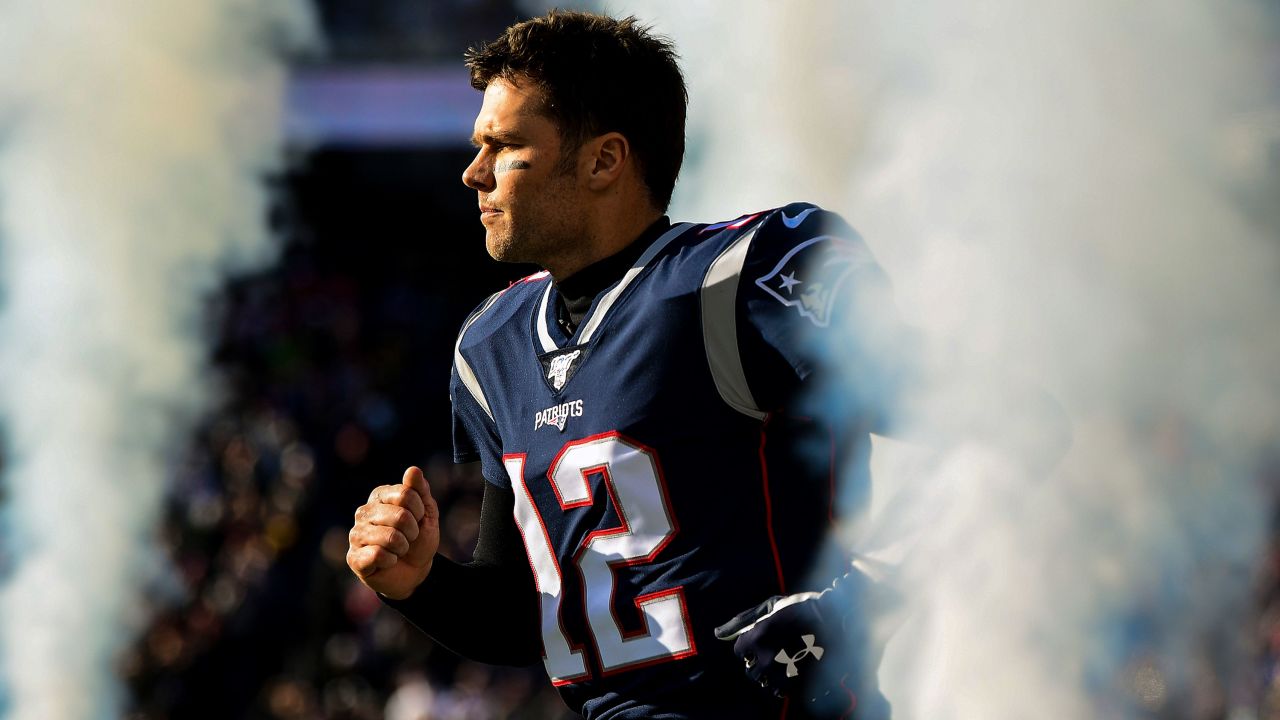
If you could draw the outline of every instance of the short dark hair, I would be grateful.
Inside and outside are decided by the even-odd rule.
[[[672,42],[657,35],[633,17],[618,19],[585,12],[553,10],[546,15],[515,24],[493,41],[470,48],[465,55],[472,86],[481,91],[498,78],[516,84],[526,78],[543,90],[546,114],[558,124],[566,153],[576,150],[586,139],[616,130],[628,139],[653,204],[663,211],[668,207],[684,154],[687,92]]]

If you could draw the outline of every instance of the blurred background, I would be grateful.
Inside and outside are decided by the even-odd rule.
[[[447,383],[456,329],[478,301],[533,268],[497,265],[487,258],[473,194],[458,179],[472,153],[467,139],[480,101],[460,63],[464,49],[539,9],[511,0],[316,0],[309,6],[323,49],[289,53],[279,117],[284,162],[259,175],[270,189],[260,215],[274,237],[270,257],[211,285],[190,322],[207,333],[206,401],[166,453],[159,525],[141,533],[166,571],[141,576],[122,626],[128,639],[109,655],[113,674],[125,684],[118,712],[132,719],[218,718],[364,720],[555,719],[573,717],[548,687],[542,669],[494,668],[465,661],[433,645],[353,578],[344,559],[353,511],[376,485],[395,482],[409,463],[423,466],[443,510],[443,553],[468,558],[475,542],[482,480],[474,467],[454,467],[449,459],[450,418]],[[1265,501],[1266,537],[1256,567],[1246,568],[1248,602],[1228,645],[1243,644],[1249,663],[1217,662],[1219,647],[1202,644],[1185,649],[1175,678],[1148,648],[1160,643],[1139,601],[1112,631],[1123,659],[1113,676],[1087,678],[1108,718],[1280,719],[1280,458],[1253,454],[1243,473]],[[1280,216],[1280,121],[1265,114],[1243,114],[1220,148],[1222,158],[1245,165],[1254,180],[1238,186],[1234,201],[1265,228]],[[1201,439],[1178,413],[1158,408],[1134,416],[1129,431],[1170,467],[1179,467]],[[717,220],[750,209],[754,198],[737,197],[738,205],[692,202],[684,188],[685,207],[712,207]],[[0,546],[0,570],[12,578],[24,545],[12,538]],[[689,158],[696,166],[716,150],[694,124]],[[1265,78],[1280,90],[1280,46],[1271,41]],[[6,472],[20,466],[14,430],[0,462]],[[0,114],[0,143],[18,114]],[[18,706],[11,695],[0,689],[0,713]],[[109,711],[52,715],[43,717],[110,717]],[[694,13],[709,33],[720,19]],[[23,664],[12,648],[0,667]],[[0,210],[19,201],[0,193]],[[700,61],[692,47],[685,63]]]
[[[453,338],[465,317],[482,299],[533,268],[496,265],[486,256],[473,193],[460,183],[461,171],[471,159],[470,130],[481,96],[470,87],[460,56],[471,43],[494,37],[521,15],[510,0],[379,1],[320,0],[314,4],[327,45],[321,59],[297,62],[288,84],[287,140],[295,156],[276,184],[271,219],[285,248],[275,267],[231,282],[209,308],[216,331],[215,367],[228,381],[223,403],[200,425],[176,474],[159,535],[179,572],[171,589],[156,599],[154,618],[119,663],[130,690],[128,718],[330,718],[412,720],[431,718],[571,718],[539,668],[511,669],[472,664],[436,647],[355,580],[344,562],[353,511],[376,485],[396,482],[409,463],[424,467],[445,513],[441,551],[465,559],[475,546],[482,481],[477,468],[452,465],[448,383]]]

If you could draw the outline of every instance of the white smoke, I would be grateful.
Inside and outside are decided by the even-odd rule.
[[[316,35],[307,4],[301,1],[207,0],[177,3],[99,0],[69,4],[2,0],[0,9],[0,210],[0,417],[5,439],[3,545],[12,565],[0,598],[0,629],[5,671],[0,703],[14,719],[51,720],[118,717],[124,700],[113,665],[141,622],[138,593],[165,563],[154,526],[171,462],[212,391],[201,311],[226,274],[260,266],[276,254],[267,229],[264,178],[282,166],[283,53],[310,44]]]
[[[708,221],[804,198],[840,210],[858,227],[889,272],[904,315],[958,357],[1046,388],[1071,416],[1074,443],[1051,477],[1035,477],[985,447],[963,447],[921,459],[888,442],[877,445],[875,516],[856,531],[863,544],[912,538],[899,578],[917,608],[890,646],[880,677],[899,718],[1127,718],[1147,711],[1202,718],[1207,702],[1251,718],[1255,704],[1244,665],[1250,582],[1258,563],[1269,499],[1257,484],[1259,464],[1280,430],[1280,236],[1274,147],[1280,135],[1276,9],[1260,1],[936,0],[915,3],[821,0],[791,3],[618,2],[604,3],[613,14],[636,14],[676,41],[690,85],[690,148],[673,214]],[[1055,431],[943,373],[926,385],[927,393],[949,385],[947,402],[1018,441]],[[1203,665],[1246,683],[1205,693]]]
[[[904,78],[904,89],[881,91],[865,157],[871,160],[855,187],[856,220],[877,247],[917,323],[955,339],[962,353],[1035,378],[1057,396],[1073,419],[1075,443],[1056,474],[1041,483],[964,455],[950,457],[906,497],[912,503],[945,501],[904,574],[922,608],[886,660],[883,680],[905,718],[1132,717],[1144,711],[1206,716],[1194,703],[1221,703],[1247,713],[1257,697],[1209,698],[1198,665],[1213,664],[1217,673],[1248,678],[1245,650],[1251,572],[1258,564],[1268,500],[1257,491],[1259,465],[1280,424],[1280,336],[1272,330],[1280,302],[1280,234],[1239,205],[1262,180],[1222,152],[1239,127],[1261,117],[1275,124],[1278,95],[1266,75],[1275,40],[1262,5],[1240,3],[1210,8],[1198,3],[994,3],[931,4],[926,15],[874,15],[887,77]],[[1026,420],[981,392],[967,402],[1010,435],[1027,432]]]

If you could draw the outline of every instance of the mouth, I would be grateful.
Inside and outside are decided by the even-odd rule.
[[[490,206],[482,205],[480,207],[481,218],[482,222],[490,218],[500,215],[502,211],[499,210]]]

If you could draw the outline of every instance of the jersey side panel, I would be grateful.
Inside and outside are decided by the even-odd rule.
[[[793,591],[819,589],[847,568],[848,553],[825,540],[838,521],[854,522],[869,500],[870,431],[876,427],[886,397],[897,390],[901,352],[887,353],[891,341],[871,348],[872,336],[892,338],[904,332],[887,279],[859,235],[839,216],[807,203],[794,203],[766,214],[743,267],[740,285],[740,330],[748,379],[761,404],[773,413],[766,429],[766,467],[788,470],[771,488],[780,552]],[[839,381],[838,392],[828,385]]]

